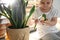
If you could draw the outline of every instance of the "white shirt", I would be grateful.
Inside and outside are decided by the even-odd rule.
[[[43,25],[39,23],[37,25],[37,30],[39,34],[40,38],[42,37],[48,33],[55,33],[59,31],[59,29],[58,31],[55,25],[51,27],[49,26]],[[51,20],[53,16],[54,17],[57,17],[58,16],[58,12],[57,9],[56,9],[53,7],[51,7],[50,11],[46,13],[45,13],[48,20]],[[34,14],[33,15],[34,18],[36,19],[40,17],[43,13],[40,9],[41,8],[37,8]]]

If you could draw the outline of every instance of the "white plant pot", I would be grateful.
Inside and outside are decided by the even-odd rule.
[[[21,29],[11,29],[7,28],[7,33],[6,31],[7,36],[6,40],[29,40],[29,34],[30,30],[29,32],[29,27]]]

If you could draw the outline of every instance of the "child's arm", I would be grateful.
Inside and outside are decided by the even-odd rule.
[[[46,20],[45,23],[46,25],[50,26],[54,26],[57,22],[57,17],[53,17],[51,20],[50,22],[50,20]]]

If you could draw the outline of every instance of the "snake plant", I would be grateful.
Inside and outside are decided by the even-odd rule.
[[[26,3],[24,0],[16,0],[15,3],[14,2],[10,8],[5,6],[4,4],[3,7],[0,5],[0,10],[2,15],[9,19],[10,23],[13,25],[8,28],[16,29],[29,27],[27,25],[27,23],[30,17],[33,13],[35,9],[35,8],[34,4],[30,11],[29,15],[30,16],[26,17],[27,12],[26,14],[26,8],[28,4],[28,0]]]

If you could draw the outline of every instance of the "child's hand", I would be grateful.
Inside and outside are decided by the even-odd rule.
[[[48,20],[46,20],[45,23],[47,26],[50,26],[50,23],[49,25],[50,21]]]
[[[44,20],[40,20],[40,22],[43,26],[45,23],[45,21]]]
[[[41,17],[39,21],[40,21],[40,23],[44,25],[45,21],[44,23],[44,17]]]
[[[48,22],[48,19],[44,20],[40,20],[40,24],[41,22],[43,25],[48,23],[45,22]]]
[[[38,19],[36,19],[35,22],[36,25],[38,23]]]

